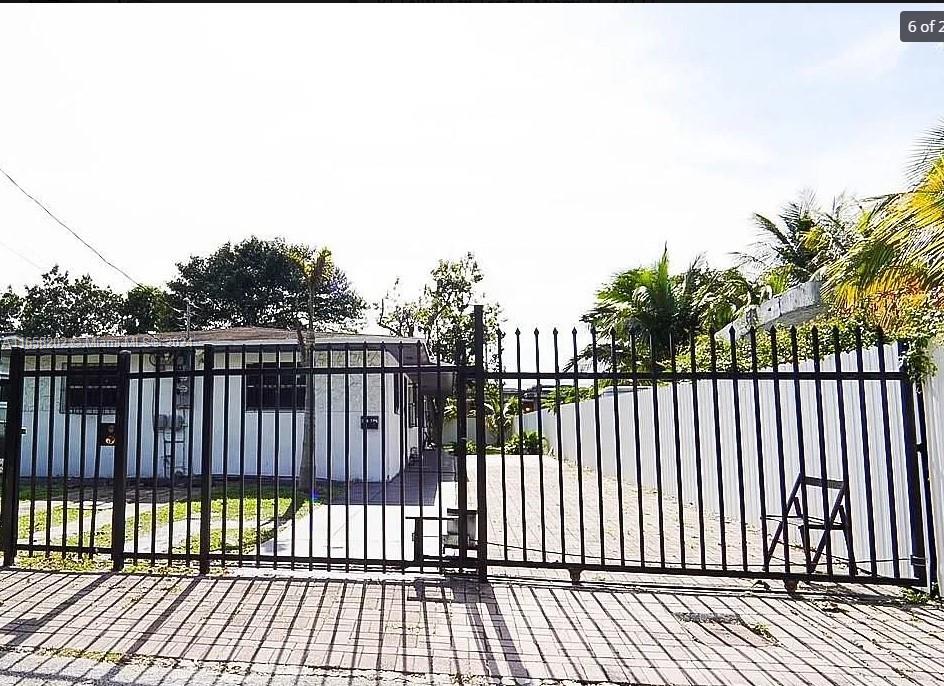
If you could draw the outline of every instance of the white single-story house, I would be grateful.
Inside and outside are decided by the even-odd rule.
[[[308,387],[315,393],[313,420],[314,477],[320,481],[385,481],[397,475],[420,451],[425,441],[424,399],[432,394],[450,392],[454,380],[451,372],[437,370],[422,339],[360,334],[318,333],[314,345],[314,370],[311,381],[292,369],[306,365],[295,331],[264,328],[225,329],[139,336],[5,341],[1,352],[6,365],[11,344],[26,348],[21,455],[21,478],[37,477],[112,478],[114,466],[119,351],[131,352],[128,406],[127,478],[185,478],[202,472],[205,345],[213,345],[212,476],[289,478],[299,474],[303,453]]]

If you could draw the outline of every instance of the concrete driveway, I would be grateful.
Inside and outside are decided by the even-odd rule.
[[[316,507],[311,515],[305,514],[282,526],[276,537],[262,545],[262,555],[293,556],[338,557],[342,565],[346,558],[355,565],[358,559],[414,560],[412,516],[445,516],[447,509],[457,506],[457,488],[454,457],[445,452],[432,451],[425,451],[423,459],[407,466],[400,475],[383,484],[358,482],[332,490],[332,504]],[[424,523],[424,554],[440,556],[439,537],[440,529],[434,521]]]

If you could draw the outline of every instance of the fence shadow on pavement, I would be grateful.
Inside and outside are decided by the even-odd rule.
[[[824,587],[795,595],[740,586],[706,588],[590,583],[577,587],[559,582],[498,579],[486,584],[460,576],[432,576],[313,578],[61,573],[14,570],[0,572],[0,681],[23,684],[34,674],[37,655],[55,666],[65,658],[96,659],[95,682],[126,683],[128,670],[174,667],[194,661],[219,676],[216,682],[276,683],[273,668],[312,670],[332,670],[332,678],[362,679],[364,672],[427,674],[663,684],[743,683],[756,684],[796,683],[814,672],[835,683],[909,679],[928,684],[938,678],[936,665],[944,653],[944,612],[939,604],[908,605],[888,592]],[[58,677],[63,685],[93,678],[71,673]],[[203,671],[198,683],[209,683]]]

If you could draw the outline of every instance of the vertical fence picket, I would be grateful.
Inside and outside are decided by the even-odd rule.
[[[679,556],[677,562],[683,569],[686,565],[685,540],[685,522],[683,490],[683,474],[681,454],[681,438],[679,416],[679,401],[677,371],[677,358],[674,339],[670,334],[670,362],[671,384],[673,442],[675,462],[676,488],[677,511],[679,530]]]
[[[113,571],[119,571],[123,568],[125,556],[126,479],[127,474],[129,426],[128,417],[131,359],[130,352],[121,352],[118,358],[116,417],[116,441],[114,453],[112,507],[112,531],[111,554]]]
[[[210,565],[211,486],[212,482],[212,465],[214,413],[214,375],[215,351],[213,346],[208,345],[204,347],[204,366],[202,396],[201,437],[202,441],[201,452],[200,527],[199,570],[201,574],[208,574]]]
[[[928,561],[925,550],[924,507],[921,491],[922,471],[918,455],[918,442],[916,428],[915,399],[914,385],[905,366],[904,373],[900,379],[900,385],[906,477],[905,479],[909,504],[910,544],[910,556],[909,561],[913,568],[919,584],[925,584],[929,573]],[[900,342],[898,346],[899,359],[905,359],[906,345]]]
[[[18,533],[19,487],[21,449],[22,437],[25,353],[21,347],[11,348],[8,383],[9,395],[7,406],[3,464],[2,499],[0,518],[2,526],[3,567],[12,566],[16,556]]]
[[[891,552],[891,559],[893,566],[893,574],[896,579],[901,579],[901,568],[898,518],[895,475],[890,418],[889,390],[886,371],[886,343],[883,331],[879,328],[876,333],[878,352],[878,367],[880,375],[880,396],[883,444],[884,448],[885,478],[888,508]]]
[[[488,571],[488,516],[486,484],[485,421],[484,412],[486,372],[484,315],[483,306],[477,305],[474,310],[474,330],[473,343],[476,365],[475,369],[476,387],[476,403],[479,410],[476,415],[477,436],[481,439],[477,442],[477,461],[476,465],[477,481],[477,574],[479,579],[484,581]]]
[[[539,330],[535,327],[534,334],[536,383],[535,404],[538,444],[539,499],[541,539],[541,556],[542,562],[547,562],[546,509],[544,461],[545,448],[544,450],[543,415],[543,392],[541,380],[540,349],[540,339]]]

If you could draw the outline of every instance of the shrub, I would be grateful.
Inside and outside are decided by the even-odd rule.
[[[548,443],[547,439],[536,431],[527,431],[522,434],[518,434],[506,443],[506,452],[513,453],[535,454],[548,452]]]

